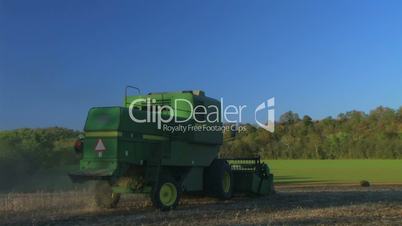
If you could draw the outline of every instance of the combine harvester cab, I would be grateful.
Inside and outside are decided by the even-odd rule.
[[[151,114],[158,107],[169,106],[174,111],[161,111],[160,114],[166,117],[173,116],[172,113],[180,119],[189,118],[193,112],[192,106],[204,106],[208,109],[218,109],[216,116],[220,117],[220,102],[212,98],[206,97],[202,91],[184,91],[168,93],[151,93],[147,95],[127,96],[123,107],[98,107],[90,109],[84,129],[86,136],[76,141],[75,150],[83,155],[80,161],[80,169],[69,174],[73,182],[97,181],[94,192],[96,203],[101,207],[111,208],[116,206],[122,193],[149,193],[152,202],[155,207],[162,210],[169,210],[177,207],[182,193],[201,193],[223,199],[230,199],[235,192],[264,195],[273,193],[273,177],[267,165],[260,162],[260,158],[226,159],[218,158],[219,148],[223,141],[223,135],[221,130],[167,131],[162,128],[158,120],[145,120],[155,117]],[[180,123],[168,122],[166,125],[187,127],[196,125],[201,126],[223,126],[219,119],[217,121],[200,123],[193,119]],[[177,100],[183,100],[179,105]]]

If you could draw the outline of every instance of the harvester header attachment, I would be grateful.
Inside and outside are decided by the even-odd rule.
[[[234,179],[234,191],[236,192],[251,193],[261,195],[267,195],[274,192],[273,177],[267,164],[261,162],[259,155],[258,157],[244,158],[227,158],[224,160],[228,161],[232,171]]]

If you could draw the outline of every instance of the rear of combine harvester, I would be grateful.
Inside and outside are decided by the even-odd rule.
[[[185,105],[174,105],[178,99],[185,100],[195,106],[201,105],[207,107],[213,106],[220,110],[220,102],[212,98],[206,97],[203,91],[181,91],[183,92],[160,93],[151,93],[147,95],[125,96],[125,107],[99,107],[93,108],[89,111],[84,130],[86,137],[76,142],[76,150],[84,155],[80,163],[80,170],[70,173],[70,177],[74,182],[97,181],[95,196],[98,205],[104,207],[115,207],[122,193],[148,193],[155,207],[164,210],[174,209],[178,204],[182,193],[202,193],[222,199],[229,199],[237,192],[265,195],[273,193],[273,177],[267,165],[261,162],[259,158],[229,159],[218,159],[218,152],[223,140],[223,134],[218,131],[178,132],[174,133],[165,132],[159,128],[156,122],[139,123],[133,121],[130,117],[128,108],[131,102],[142,99],[152,99],[152,105],[173,107],[179,117],[187,118],[194,109],[190,109]],[[136,118],[145,119],[151,108],[142,103],[136,105],[132,113]],[[206,126],[221,126],[222,122],[204,122]],[[199,123],[194,120],[190,120],[183,125]]]

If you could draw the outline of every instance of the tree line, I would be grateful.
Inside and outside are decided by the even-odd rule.
[[[283,114],[275,126],[275,132],[271,133],[250,124],[242,125],[246,127],[248,131],[237,134],[232,140],[229,133],[223,135],[227,141],[221,148],[221,156],[240,157],[254,155],[259,155],[267,159],[377,159],[402,159],[402,106],[397,110],[385,107],[378,107],[367,114],[360,111],[353,111],[339,114],[336,118],[328,117],[321,120],[314,120],[307,115],[301,117],[296,113],[290,111]]]

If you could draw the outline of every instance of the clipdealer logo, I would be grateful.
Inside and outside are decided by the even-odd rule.
[[[156,123],[158,129],[162,129],[163,126],[172,123],[179,124],[188,122],[192,120],[196,123],[219,123],[223,122],[231,124],[230,129],[235,129],[234,124],[240,124],[243,122],[244,112],[247,108],[247,105],[229,105],[225,106],[223,98],[220,99],[220,108],[215,105],[210,105],[206,106],[202,105],[195,105],[186,99],[175,99],[173,105],[159,105],[155,99],[147,98],[138,98],[131,102],[129,106],[129,115],[132,120],[137,123]],[[257,106],[254,111],[254,115],[255,123],[260,127],[268,131],[273,133],[275,129],[275,98],[272,97]],[[181,109],[186,105],[187,105],[186,109],[189,109],[189,113],[187,117],[178,117],[177,109]],[[134,109],[141,110],[146,112],[145,118],[138,118],[135,113]],[[257,115],[261,115],[263,113],[267,114],[266,115],[263,120],[258,119]],[[188,131],[189,125],[185,125],[187,129],[183,130],[182,132]],[[205,129],[211,129],[205,125],[201,127]],[[178,125],[178,128],[185,128],[183,125]],[[214,125],[214,130],[216,130],[216,125]],[[222,130],[227,130],[227,128],[223,128]]]
[[[260,105],[259,104],[255,110],[254,115],[255,121],[258,125],[259,126],[272,133],[274,132],[275,128],[275,108],[274,110],[275,104],[275,98],[273,97],[263,102]],[[260,122],[257,118],[257,113],[264,110],[266,110],[267,115],[266,120],[266,124],[263,123],[265,122]]]

